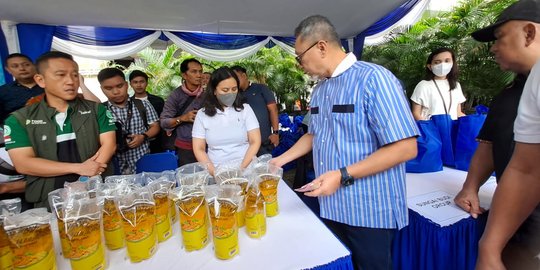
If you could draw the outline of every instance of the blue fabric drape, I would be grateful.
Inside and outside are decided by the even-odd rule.
[[[354,268],[352,262],[352,258],[349,254],[349,256],[339,258],[336,260],[327,264],[314,267],[309,269],[313,270],[353,270]]]
[[[429,270],[433,269],[442,270],[455,270],[453,269],[472,270],[475,268],[476,260],[478,253],[478,242],[483,232],[487,218],[487,214],[480,215],[477,220],[471,217],[462,220],[452,225],[443,227],[423,217],[419,214],[409,209],[409,225],[401,230],[397,233],[393,243],[393,261],[394,269],[398,270]]]
[[[345,52],[349,53],[347,52],[350,52],[349,44],[347,39],[341,39],[341,44],[345,51]]]
[[[43,25],[37,24],[21,24],[17,24],[17,29],[19,40],[20,52],[30,57],[34,61],[42,54],[46,52],[50,51],[52,43],[53,34],[56,26]]]
[[[289,46],[294,47],[295,39],[294,37],[272,37],[279,41],[284,43]]]
[[[381,32],[385,30],[396,23],[409,13],[420,0],[409,0],[404,3],[399,7],[388,14],[384,17],[379,20],[372,25],[361,33],[360,35],[370,36]]]
[[[420,0],[409,0],[373,24],[355,37],[354,55],[355,54],[359,60],[363,50],[363,41],[366,36],[374,35],[379,33],[385,30],[390,27],[396,23],[409,13]],[[361,40],[361,46],[357,46],[356,43]]]
[[[87,45],[108,46],[120,45],[130,43],[154,33],[156,31],[148,30],[131,29],[123,28],[97,27],[86,26],[58,26],[54,32],[54,36],[61,39]]]
[[[354,38],[354,47],[353,51],[357,59],[361,59],[363,51],[363,48],[366,35],[359,35]]]
[[[0,30],[0,60],[1,60],[0,64],[0,68],[3,72],[0,72],[0,85],[2,85],[6,83],[6,82],[10,82],[13,80],[12,79],[11,75],[7,72],[3,66],[5,62],[5,60],[9,54],[6,41],[5,36],[2,30]]]
[[[266,39],[266,36],[238,35],[227,35],[213,34],[197,33],[175,32],[171,32],[171,33],[188,42],[194,45],[208,49],[220,50],[224,50],[239,49],[254,45]]]

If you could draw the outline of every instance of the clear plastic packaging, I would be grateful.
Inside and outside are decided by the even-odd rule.
[[[169,196],[173,201],[178,209],[183,245],[186,251],[190,251],[199,250],[205,247],[208,243],[208,225],[207,206],[202,186],[198,185],[184,185],[170,191]]]
[[[51,214],[44,208],[36,208],[14,215],[5,217],[4,222],[4,227],[13,256],[13,265],[14,269],[31,270],[56,269],[56,263],[52,233],[50,225]]]
[[[107,176],[105,179],[105,183],[130,184],[134,184],[142,186],[145,186],[146,184],[142,176],[142,174],[132,174],[130,175],[117,175]]]
[[[64,203],[63,210],[65,231],[69,253],[66,257],[70,259],[71,267],[74,270],[83,270],[106,269],[106,261],[105,250],[101,235],[101,223],[103,200],[96,198],[72,196],[68,195],[68,199]]]
[[[277,191],[278,193],[278,186],[279,182],[283,175],[283,169],[279,167],[272,165],[268,163],[259,163],[254,166],[253,170],[255,181],[257,181],[259,189],[263,196],[265,201],[266,207],[266,217],[272,217],[278,215],[279,211],[278,200]]]
[[[128,252],[131,262],[139,262],[151,258],[157,250],[156,217],[156,206],[151,191],[146,187],[141,187],[136,185],[124,186],[118,193],[116,201],[121,217]]]
[[[243,170],[240,165],[241,161],[226,163],[216,166],[215,177],[216,184],[221,185],[229,184],[238,185],[241,189],[241,198],[236,215],[237,219],[237,225],[239,228],[244,226],[245,222],[245,209],[244,205],[245,199],[245,195],[247,194],[248,186],[249,181],[247,175],[247,170]]]
[[[79,177],[79,181],[70,183],[68,182],[64,183],[64,188],[70,188],[72,185],[77,186],[82,186],[80,187],[76,187],[80,189],[83,187],[89,194],[90,198],[92,198],[96,197],[98,191],[103,183],[103,179],[100,175],[96,175],[96,176],[89,177],[87,176],[83,176]]]
[[[260,238],[266,234],[266,226],[265,205],[264,198],[261,193],[259,189],[258,183],[256,181],[252,181],[249,186],[246,196],[245,205],[245,220],[246,232],[250,238]]]
[[[273,158],[271,154],[266,154],[259,156],[257,159],[257,163],[267,163]]]
[[[179,187],[186,185],[198,185],[203,186],[208,184],[209,174],[206,164],[196,162],[198,163],[193,163],[182,166],[177,169],[176,176],[177,182]]]
[[[0,201],[0,269],[4,269],[8,270],[13,269],[13,261],[12,263],[13,255],[9,244],[9,240],[6,233],[4,229],[4,217],[12,215],[19,214],[21,209],[21,198],[14,198]]]
[[[237,219],[236,216],[241,199],[240,194],[242,189],[237,185],[216,185],[205,187],[205,196],[208,204],[209,214],[211,220],[214,249],[215,256],[219,259],[226,260],[230,259],[239,254],[238,233]]]
[[[165,179],[173,183],[172,187],[171,185],[171,191],[177,185],[176,180],[176,171],[171,170],[167,170],[160,173],[154,172],[143,172],[142,175],[143,178],[147,184],[158,179]],[[176,220],[177,215],[176,212],[176,208],[172,200],[168,199],[169,203],[169,213],[170,223],[173,224]]]
[[[48,194],[48,198],[51,211],[56,218],[57,222],[57,226],[59,231],[59,235],[61,244],[62,254],[65,258],[69,259],[70,250],[68,239],[66,234],[64,218],[64,202],[68,200],[68,189],[63,188],[59,189],[53,191]],[[84,196],[85,193],[79,192],[80,196]]]
[[[115,197],[124,184],[110,183],[104,183],[98,191],[98,196],[102,198],[103,202],[102,213],[102,220],[105,242],[108,249],[113,250],[119,249],[125,247],[125,237],[124,235],[121,217],[115,202]]]
[[[161,177],[156,180],[149,182],[147,187],[151,190],[155,202],[156,212],[156,224],[158,240],[160,243],[170,238],[172,234],[171,217],[171,204],[172,200],[170,200],[168,195],[174,186],[176,184],[165,177]]]

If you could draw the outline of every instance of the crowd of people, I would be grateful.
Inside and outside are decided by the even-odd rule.
[[[183,82],[165,100],[146,91],[149,76],[140,70],[132,71],[127,82],[124,73],[116,68],[105,68],[98,73],[98,80],[108,102],[99,103],[86,87],[79,74],[77,64],[70,55],[60,52],[46,52],[34,63],[25,55],[13,54],[6,58],[5,68],[16,80],[0,87],[0,120],[3,124],[5,146],[18,172],[26,176],[24,180],[0,184],[0,200],[8,193],[23,194],[29,208],[47,206],[47,194],[80,176],[133,174],[137,160],[147,153],[160,152],[173,146],[176,151],[179,166],[199,161],[207,164],[210,171],[225,161],[238,159],[245,168],[255,156],[268,153],[279,144],[278,111],[274,95],[265,85],[249,82],[246,68],[238,66],[219,68],[212,72],[204,72],[202,63],[195,59],[186,59],[180,66]],[[409,105],[400,81],[384,67],[358,60],[354,54],[343,52],[337,30],[325,16],[314,15],[302,20],[295,30],[296,61],[308,75],[320,79],[311,96],[309,130],[292,148],[269,162],[280,167],[312,151],[316,178],[301,189],[308,196],[319,197],[321,219],[351,251],[354,265],[356,269],[392,269],[392,242],[397,231],[408,225],[405,172],[404,163],[417,155],[416,137],[420,135],[415,120],[428,120],[432,115],[447,114],[453,119],[464,116],[461,105],[466,100],[458,80],[458,67],[455,53],[449,48],[437,48],[426,58],[426,79],[416,85]],[[485,212],[479,205],[478,189],[494,171],[498,181],[485,232],[479,244],[478,269],[540,269],[540,166],[535,165],[540,156],[540,0],[520,0],[503,11],[494,24],[473,33],[472,37],[481,42],[493,42],[491,49],[501,69],[516,72],[516,79],[494,99],[485,123],[478,137],[479,145],[473,158],[463,187],[455,199],[456,204],[475,217]],[[128,96],[128,82],[136,94]],[[78,95],[79,86],[84,92]]]
[[[136,173],[136,162],[143,156],[150,153],[159,153],[169,149],[176,149],[179,159],[178,166],[199,161],[208,163],[210,169],[232,155],[244,159],[245,166],[257,155],[262,141],[272,141],[261,154],[270,152],[279,142],[276,101],[272,92],[263,84],[250,84],[244,68],[236,67],[245,73],[241,81],[237,72],[227,68],[219,69],[212,73],[203,73],[201,63],[195,59],[187,59],[181,65],[183,83],[165,100],[147,92],[149,76],[144,71],[134,70],[127,77],[119,68],[103,68],[97,75],[101,90],[108,99],[102,103],[86,86],[71,55],[53,50],[44,54],[37,59],[35,65],[27,56],[18,53],[7,56],[5,63],[6,68],[16,81],[0,87],[3,130],[3,143],[17,172],[26,175],[25,180],[0,183],[0,200],[19,196],[23,201],[24,209],[47,206],[47,194],[69,182],[75,181],[81,176],[124,174]],[[231,76],[227,82],[233,84],[223,88],[220,83],[223,70],[227,70]],[[249,104],[256,106],[263,104],[266,109],[253,111]],[[135,93],[132,97],[127,94],[129,84]],[[244,134],[237,134],[238,128],[244,128]],[[208,126],[208,121],[220,123],[219,127],[214,124]],[[258,127],[266,131],[263,139]],[[223,159],[216,159],[214,153],[219,153]],[[224,114],[229,121],[222,123]],[[205,155],[207,143],[209,155]],[[231,96],[234,104],[230,104]]]

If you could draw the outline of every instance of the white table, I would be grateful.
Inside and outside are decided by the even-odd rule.
[[[142,269],[190,269],[206,269],[211,270],[220,269],[255,269],[259,270],[268,269],[282,269],[286,270],[311,268],[328,264],[344,257],[350,257],[350,253],[340,242],[282,180],[278,189],[278,196],[280,213],[277,217],[267,218],[267,233],[262,239],[251,239],[246,235],[244,226],[239,232],[239,240],[240,254],[233,259],[225,261],[215,258],[213,251],[213,244],[209,243],[205,249],[187,253],[181,246],[181,239],[178,220],[173,227],[174,233],[172,237],[159,245],[157,251],[151,259],[137,263],[130,262],[125,248],[117,251],[107,251],[109,264],[108,269],[127,269],[131,270]],[[58,235],[53,225],[55,232],[56,257],[58,269],[70,269],[69,260],[64,259],[60,253],[60,247]]]
[[[467,212],[461,210],[458,206],[453,203],[453,199],[461,189],[466,177],[467,172],[445,167],[444,166],[443,171],[432,173],[425,173],[421,174],[411,173],[407,173],[407,195],[409,208],[424,216],[426,216],[420,209],[410,202],[416,197],[421,196],[429,193],[433,193],[439,191],[446,193],[452,196],[452,205],[442,210],[449,210],[441,214],[450,218],[443,221],[431,220],[442,226],[446,226],[451,225],[461,220],[470,216]],[[480,206],[487,210],[490,208],[491,202],[496,186],[497,186],[495,177],[491,176],[488,180],[480,189],[479,192]]]
[[[418,174],[407,174],[407,192],[409,211],[409,225],[398,232],[394,240],[394,249],[393,253],[394,269],[411,270],[452,270],[456,269],[465,270],[474,269],[477,256],[478,241],[483,231],[487,214],[481,215],[478,219],[474,219],[467,213],[459,208],[453,203],[453,199],[460,190],[468,172],[465,172],[445,167],[441,172]],[[480,205],[488,210],[497,184],[493,176],[482,186],[479,192]],[[443,217],[438,220],[431,219],[434,217]],[[428,216],[434,212],[440,212],[435,215]],[[436,207],[435,211],[429,207]],[[419,204],[426,207],[418,207]]]

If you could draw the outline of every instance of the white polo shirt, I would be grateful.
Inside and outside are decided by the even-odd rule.
[[[540,92],[540,60],[533,67],[528,77],[524,87],[523,93],[521,97],[518,109],[518,114],[514,124],[514,140],[518,142],[527,143],[540,143],[540,100],[539,96]]]
[[[259,124],[255,115],[251,107],[247,104],[243,104],[244,110],[238,111],[231,107],[226,107],[224,111],[217,110],[217,114],[211,117],[204,113],[204,109],[200,109],[197,114],[194,123],[192,131],[192,137],[195,138],[205,139],[208,146],[208,156],[214,165],[218,165],[224,162],[239,159],[243,159],[249,145],[247,132],[259,128]]]

